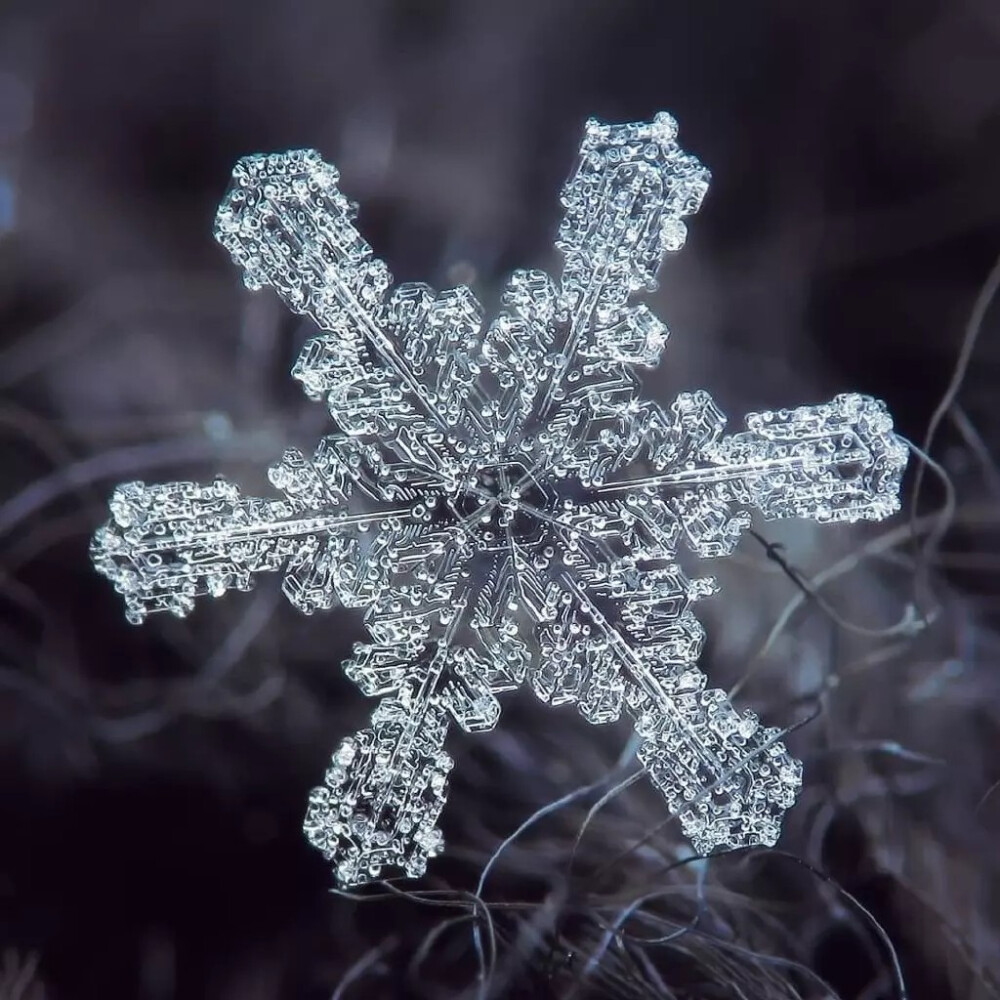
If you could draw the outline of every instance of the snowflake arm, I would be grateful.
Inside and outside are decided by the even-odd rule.
[[[855,394],[841,394],[829,403],[781,411],[747,414],[747,431],[722,437],[725,419],[707,392],[683,393],[673,404],[671,417],[660,422],[667,430],[654,439],[646,432],[648,463],[659,472],[643,477],[626,476],[597,484],[597,492],[606,495],[647,488],[674,493],[672,501],[693,551],[702,556],[728,555],[750,520],[748,513],[733,508],[752,505],[768,519],[802,517],[824,522],[883,519],[899,510],[899,483],[906,463],[906,446],[892,432],[892,422],[882,401]],[[646,428],[633,426],[632,439]]]
[[[652,122],[610,126],[591,119],[587,123],[576,172],[563,189],[561,200],[565,211],[556,242],[565,259],[562,280],[562,297],[569,319],[565,337],[551,357],[552,372],[542,392],[540,414],[544,419],[566,395],[562,382],[586,358],[652,367],[657,363],[669,332],[645,305],[629,306],[629,299],[636,291],[656,289],[656,275],[665,251],[680,249],[687,235],[683,217],[697,212],[708,186],[709,172],[693,157],[683,152],[676,142],[677,124],[667,113],[659,113]]]
[[[363,609],[369,641],[358,642],[342,669],[365,695],[380,699],[369,726],[342,741],[306,812],[305,833],[332,862],[342,886],[380,877],[388,867],[418,876],[443,845],[438,822],[452,761],[443,747],[452,720],[469,733],[491,729],[500,718],[499,694],[526,683],[545,703],[574,705],[595,725],[630,714],[640,739],[638,756],[697,851],[774,842],[801,781],[801,769],[772,730],[710,688],[697,665],[704,634],[690,606],[716,590],[711,578],[688,579],[677,560],[681,542],[699,557],[731,553],[755,509],[767,517],[808,517],[821,522],[885,517],[895,511],[907,452],[881,402],[853,393],[826,404],[747,416],[747,430],[726,435],[724,416],[706,392],[682,393],[668,409],[640,398],[636,370],[657,364],[668,329],[634,294],[653,288],[662,256],[684,242],[684,218],[699,209],[709,173],[677,145],[674,119],[663,113],[647,124],[587,124],[577,169],[563,190],[564,216],[557,241],[566,261],[560,282],[537,270],[515,271],[504,290],[499,313],[486,327],[476,296],[465,286],[436,293],[423,284],[396,285],[353,225],[353,208],[337,189],[337,172],[312,150],[243,158],[217,216],[216,233],[252,287],[271,285],[292,310],[313,318],[320,331],[306,343],[291,372],[311,398],[324,401],[340,432],[322,439],[311,458],[291,448],[269,471],[281,499],[246,498],[230,483],[122,484],[111,498],[112,519],[93,536],[92,560],[124,597],[130,622],[160,610],[187,615],[198,596],[250,588],[259,572],[280,572],[284,595],[305,614],[340,605]]]
[[[462,620],[468,595],[466,590],[455,603],[448,602],[436,615],[444,630],[435,642],[423,646],[430,628],[417,640],[410,632],[403,643],[358,644],[344,671],[369,695],[393,692],[373,713],[371,726],[344,740],[335,752],[323,786],[313,789],[303,828],[309,840],[336,864],[335,873],[340,884],[350,885],[375,877],[386,867],[399,868],[412,877],[424,874],[428,859],[440,851],[444,840],[435,824],[447,798],[447,777],[453,762],[444,749],[450,713],[469,732],[491,729],[499,719],[499,704],[486,686],[474,652],[454,645],[455,630]]]
[[[250,590],[258,573],[283,571],[283,592],[303,613],[332,607],[338,595],[346,606],[368,605],[387,584],[388,576],[377,555],[384,549],[396,550],[414,520],[412,506],[379,504],[369,496],[351,512],[347,507],[354,491],[347,469],[355,470],[353,442],[331,436],[322,441],[311,461],[292,448],[269,471],[271,482],[285,493],[282,500],[243,497],[237,486],[220,478],[208,486],[185,482],[151,485],[136,481],[116,487],[110,505],[113,519],[95,533],[90,550],[97,569],[110,578],[125,600],[128,620],[138,624],[152,611],[170,611],[182,617],[192,610],[196,596],[219,596],[229,589]]]
[[[463,403],[475,375],[462,359],[476,354],[483,310],[468,287],[453,288],[435,299],[429,287],[419,284],[400,284],[389,294],[392,275],[352,224],[356,209],[337,188],[338,172],[312,149],[244,157],[236,165],[231,186],[216,216],[215,235],[243,271],[245,284],[254,289],[269,284],[292,310],[310,316],[326,334],[310,339],[292,371],[313,399],[325,398],[333,418],[346,433],[377,438],[401,452],[415,468],[427,466],[430,473],[447,482],[455,470],[455,445],[471,429],[462,425]]]

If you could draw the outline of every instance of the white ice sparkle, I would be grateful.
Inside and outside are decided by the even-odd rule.
[[[474,292],[464,286],[437,293],[423,284],[397,284],[352,224],[354,209],[337,188],[338,172],[312,150],[244,157],[218,213],[215,232],[253,289],[270,284],[290,308],[312,318],[320,329],[305,345],[291,372],[312,399],[325,401],[338,429],[307,456],[290,448],[269,472],[280,499],[246,497],[230,482],[119,485],[110,503],[112,520],[94,534],[92,559],[124,597],[130,622],[159,610],[186,616],[198,596],[250,589],[258,572],[280,572],[285,596],[305,614],[335,607],[363,608],[370,641],[357,643],[344,671],[366,695],[380,698],[368,727],[340,742],[322,785],[312,791],[303,829],[333,863],[339,884],[349,886],[399,870],[418,877],[443,846],[438,824],[452,762],[444,747],[451,720],[469,732],[490,730],[500,718],[499,694],[527,683],[544,702],[575,705],[595,725],[630,715],[641,741],[638,756],[697,851],[774,842],[801,783],[801,765],[751,712],[739,712],[696,668],[704,633],[690,606],[716,589],[711,578],[687,579],[676,559],[680,543],[702,558],[732,553],[755,508],[767,518],[805,517],[824,522],[882,518],[896,511],[906,452],[881,401],[851,393],[821,405],[747,415],[745,431],[724,434],[725,418],[706,391],[683,393],[667,408],[640,398],[636,368],[656,366],[669,331],[635,295],[653,289],[662,256],[684,245],[685,217],[697,212],[709,183],[706,169],[677,145],[674,119],[661,113],[652,122],[617,125],[588,121],[576,171],[564,188],[557,246],[565,259],[560,283],[538,270],[515,271],[507,283],[499,315],[486,326]]]

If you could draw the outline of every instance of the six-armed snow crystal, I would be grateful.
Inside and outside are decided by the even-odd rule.
[[[708,171],[678,147],[672,117],[660,113],[652,123],[611,125],[588,121],[577,170],[561,193],[565,213],[556,242],[565,260],[560,284],[541,271],[516,271],[506,286],[499,315],[485,327],[480,304],[467,286],[436,293],[422,283],[397,285],[352,224],[353,208],[337,188],[338,173],[312,150],[248,157],[238,162],[215,231],[254,289],[269,284],[294,311],[310,316],[321,330],[306,344],[292,371],[312,399],[325,400],[339,431],[321,440],[311,457],[289,449],[269,474],[282,499],[245,497],[229,482],[119,485],[110,504],[113,520],[94,535],[93,560],[124,597],[130,622],[139,622],[152,610],[188,614],[197,596],[250,588],[257,572],[280,571],[286,597],[303,612],[362,606],[371,641],[358,644],[343,669],[365,694],[381,698],[368,727],[340,742],[323,785],[312,792],[304,826],[309,839],[334,861],[341,885],[361,883],[395,867],[418,876],[443,845],[437,824],[452,762],[443,746],[452,719],[468,732],[491,729],[499,719],[498,694],[527,682],[546,703],[574,703],[591,723],[606,723],[628,712],[641,739],[639,757],[697,851],[773,842],[801,783],[801,766],[751,712],[738,712],[696,667],[704,633],[689,606],[714,590],[713,580],[685,578],[675,558],[681,542],[703,558],[730,554],[756,507],[766,517],[809,517],[819,521],[879,519],[895,511],[906,452],[881,401],[849,393],[823,405],[748,415],[746,431],[724,435],[724,416],[705,391],[681,394],[668,409],[640,398],[636,368],[657,365],[668,331],[634,293],[652,289],[662,256],[685,242],[684,217],[696,212],[707,189]]]

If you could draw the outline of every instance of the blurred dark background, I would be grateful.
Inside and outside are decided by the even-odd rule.
[[[276,585],[202,606],[188,620],[125,624],[119,599],[89,566],[88,535],[106,517],[106,499],[114,483],[222,474],[262,490],[265,466],[289,444],[308,446],[327,425],[287,376],[309,328],[267,293],[250,294],[211,236],[211,217],[240,154],[313,145],[341,168],[343,190],[362,203],[360,227],[399,280],[470,281],[487,297],[513,266],[551,266],[559,193],[588,115],[620,122],[668,109],[680,120],[682,144],[714,172],[713,186],[686,248],[665,265],[654,306],[674,332],[646,392],[667,403],[674,391],[706,386],[735,423],[745,410],[823,400],[850,388],[885,398],[903,435],[920,441],[952,374],[976,295],[1000,251],[1000,8],[992,0],[89,0],[0,4],[0,1000],[517,996],[887,1000],[901,995],[887,941],[892,941],[913,1000],[1000,996],[1000,671],[997,668],[998,316],[987,312],[960,392],[932,446],[957,495],[953,518],[945,524],[940,476],[928,475],[913,538],[905,515],[880,526],[757,525],[807,577],[846,560],[822,593],[841,622],[804,600],[782,627],[781,611],[799,592],[749,537],[724,568],[723,593],[704,606],[710,641],[704,666],[776,726],[810,714],[819,689],[821,714],[788,739],[806,762],[807,780],[779,845],[790,857],[761,851],[668,867],[686,857],[660,799],[643,781],[623,789],[575,838],[611,774],[628,733],[588,726],[571,711],[511,697],[495,732],[450,745],[459,762],[443,821],[448,852],[413,889],[439,895],[354,901],[330,893],[330,872],[299,832],[307,792],[342,734],[364,725],[369,706],[339,673],[338,662],[362,631],[351,614],[304,619],[279,600]],[[574,789],[607,781],[536,824],[501,854],[483,894],[495,918],[496,971],[478,983],[469,896],[488,857],[532,813]],[[912,602],[920,565],[929,565],[920,605],[932,625],[914,635],[888,631]],[[929,534],[946,532],[929,563],[917,557]]]

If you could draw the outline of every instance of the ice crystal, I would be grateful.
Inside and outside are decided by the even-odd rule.
[[[187,615],[198,596],[251,588],[256,573],[279,571],[286,597],[305,614],[334,607],[363,608],[370,641],[357,643],[343,670],[366,695],[380,698],[368,727],[340,742],[322,785],[311,792],[304,828],[346,887],[398,869],[417,877],[443,845],[438,825],[452,761],[443,747],[451,720],[469,732],[492,729],[500,715],[499,694],[525,684],[550,705],[573,704],[595,725],[630,715],[640,739],[639,758],[697,851],[774,842],[801,783],[801,766],[752,712],[740,712],[696,667],[704,633],[690,606],[716,589],[711,578],[688,579],[676,559],[681,543],[703,558],[731,553],[755,508],[767,518],[805,517],[824,522],[882,518],[895,511],[906,453],[880,400],[844,394],[826,404],[747,415],[746,430],[725,435],[723,414],[704,390],[681,394],[668,409],[640,397],[636,369],[656,366],[669,332],[635,293],[653,290],[661,257],[685,243],[685,217],[699,210],[709,173],[677,145],[674,119],[661,113],[651,123],[587,123],[576,170],[564,188],[557,246],[565,259],[560,283],[538,270],[516,271],[507,282],[498,316],[487,325],[473,291],[463,286],[437,293],[421,283],[397,285],[353,225],[354,208],[338,190],[338,172],[312,149],[240,159],[214,229],[253,289],[270,284],[293,311],[309,316],[321,330],[307,342],[291,372],[312,399],[325,401],[338,429],[309,456],[290,448],[269,472],[281,499],[246,497],[231,483],[122,484],[113,491],[110,522],[96,532],[91,551],[97,568],[115,583],[135,624],[155,610]]]

